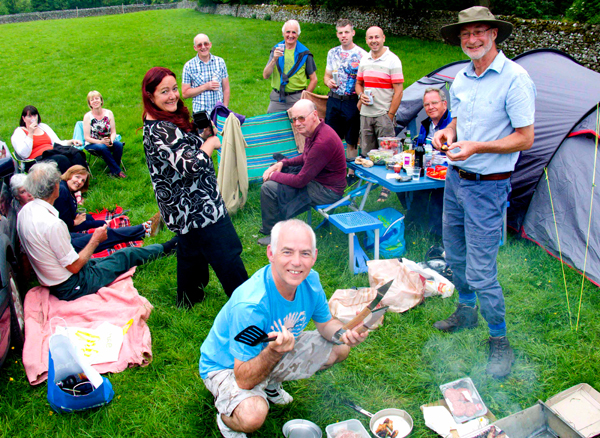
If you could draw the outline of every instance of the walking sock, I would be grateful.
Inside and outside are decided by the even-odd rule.
[[[490,335],[492,337],[502,337],[506,336],[506,322],[502,320],[502,323],[498,324],[488,324]]]

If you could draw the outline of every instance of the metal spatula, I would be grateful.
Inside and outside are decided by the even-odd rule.
[[[258,327],[253,325],[251,325],[243,330],[235,336],[234,340],[250,346],[255,346],[261,343],[270,342],[276,339],[276,337],[269,337],[268,334]]]

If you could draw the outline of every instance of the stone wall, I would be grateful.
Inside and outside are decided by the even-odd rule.
[[[220,5],[208,7],[198,7],[199,12],[262,19],[268,14],[272,20],[282,22],[293,18],[301,22],[334,24],[339,18],[347,18],[353,21],[357,28],[365,29],[373,25],[381,26],[387,33],[424,39],[442,40],[439,31],[440,27],[456,21],[458,13],[443,11],[427,11],[416,14],[409,12],[399,16],[385,10],[361,10],[346,8],[334,12],[320,8],[313,9],[309,7],[262,5]],[[546,48],[558,49],[569,54],[584,66],[600,72],[600,26],[576,23],[565,23],[547,20],[526,20],[511,16],[499,16],[498,18],[514,23],[514,31],[510,38],[498,46],[510,57],[514,56],[533,49]]]
[[[16,23],[23,22],[42,20],[62,19],[95,16],[110,15],[136,12],[148,10],[169,9],[177,9],[181,8],[188,9],[193,9],[197,7],[197,3],[190,1],[183,1],[177,3],[159,4],[147,5],[143,4],[137,5],[127,5],[104,7],[86,9],[66,10],[28,13],[17,14],[0,16],[0,24]]]
[[[43,12],[0,16],[0,24],[13,23],[38,20],[58,19],[117,14],[148,10],[184,8],[195,9],[207,13],[240,17],[263,19],[268,15],[272,20],[281,22],[294,18],[301,22],[334,24],[341,17],[347,18],[353,21],[357,28],[364,29],[376,24],[390,34],[426,39],[440,40],[439,27],[456,21],[456,12],[438,11],[408,12],[401,15],[385,10],[362,10],[346,8],[334,12],[326,9],[294,6],[254,5],[220,5],[199,7],[196,2],[186,0],[176,3],[149,5],[130,5],[73,10]],[[529,50],[544,48],[555,48],[567,53],[586,67],[600,72],[600,26],[584,24],[544,20],[526,20],[510,16],[498,16],[502,19],[511,22],[515,27],[512,36],[499,46],[510,58]]]

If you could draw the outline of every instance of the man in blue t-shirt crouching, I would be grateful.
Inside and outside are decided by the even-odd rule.
[[[311,269],[317,259],[316,238],[314,232],[307,224],[299,220],[292,219],[275,224],[271,232],[271,244],[266,248],[270,264],[258,271],[237,289],[219,313],[205,341],[201,346],[200,373],[208,390],[214,395],[219,429],[225,438],[242,438],[262,427],[267,415],[269,403],[288,404],[294,399],[281,388],[281,382],[306,378],[347,358],[351,348],[361,343],[367,335],[347,330],[340,338],[340,344],[336,345],[331,340],[344,323],[331,317],[326,297],[317,273]],[[277,339],[253,347],[234,340],[236,335],[253,324]],[[311,319],[316,323],[317,331],[303,331]]]

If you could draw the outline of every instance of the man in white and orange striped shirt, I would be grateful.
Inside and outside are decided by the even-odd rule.
[[[359,66],[356,87],[356,91],[359,95],[359,105],[361,117],[361,152],[365,154],[372,149],[377,148],[377,137],[395,136],[394,127],[394,118],[402,98],[404,81],[401,60],[385,45],[385,36],[381,28],[374,26],[368,29],[366,33],[366,42],[371,50],[368,56],[362,58]]]

